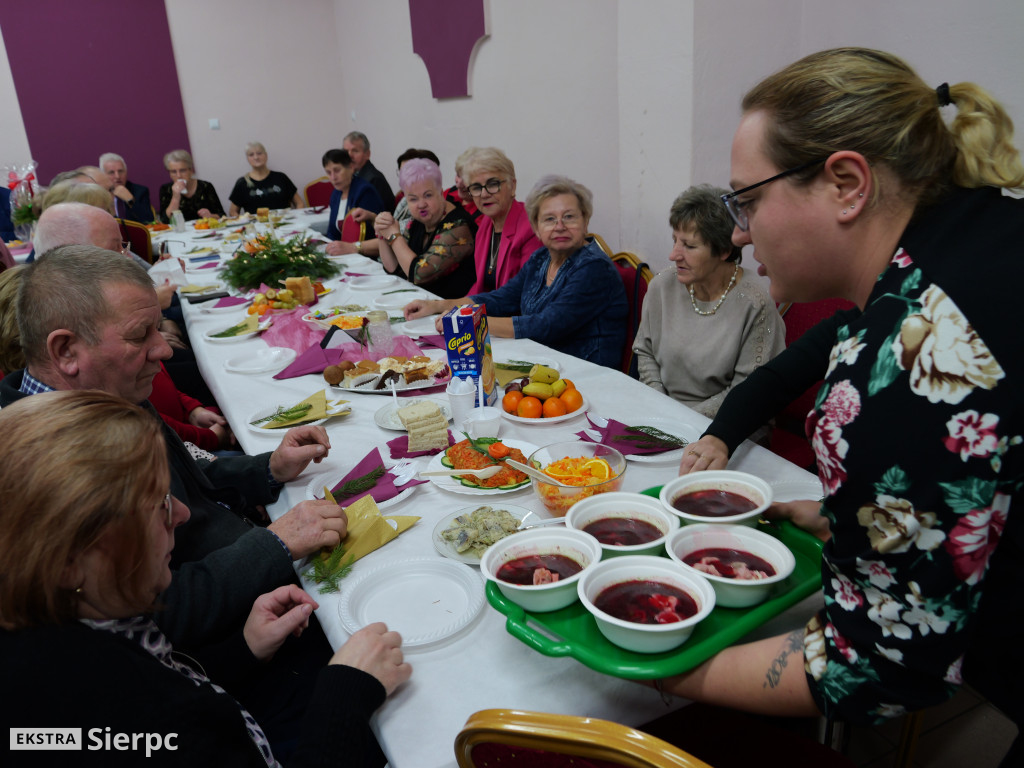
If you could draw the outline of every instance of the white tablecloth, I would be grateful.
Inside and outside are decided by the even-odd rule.
[[[374,718],[374,727],[393,768],[431,768],[454,765],[453,741],[469,715],[480,709],[500,707],[584,715],[638,725],[664,714],[667,707],[653,689],[600,674],[569,658],[548,658],[528,648],[505,631],[504,617],[486,604],[480,616],[461,634],[428,649],[406,653],[413,667],[413,677],[384,704]],[[258,338],[227,344],[204,343],[202,331],[234,324],[243,314],[207,314],[197,305],[184,308],[200,368],[247,454],[273,450],[280,439],[256,434],[246,427],[247,418],[259,407],[298,401],[325,386],[319,373],[276,382],[271,374],[245,375],[225,372],[224,359],[267,346]],[[553,359],[584,395],[592,411],[629,423],[641,423],[654,417],[690,425],[699,435],[709,420],[619,372],[574,358],[529,340],[492,339],[496,359]],[[351,394],[352,415],[325,423],[332,445],[330,456],[319,466],[311,465],[301,477],[287,485],[270,512],[276,518],[306,497],[309,479],[329,472],[338,479],[376,445],[387,461],[386,442],[400,433],[384,431],[374,423],[374,411],[390,402],[386,396]],[[421,516],[420,522],[390,543],[355,564],[350,580],[371,568],[409,558],[441,558],[430,540],[435,523],[450,511],[488,500],[448,492],[426,483],[387,513]],[[747,442],[738,450],[730,466],[770,480],[808,480],[814,477],[763,448]],[[501,436],[541,445],[573,438],[587,423],[583,415],[558,424],[504,422]],[[629,463],[623,490],[638,491],[663,484],[677,474],[677,466]],[[319,594],[311,584],[306,584],[320,604],[317,616],[335,648],[348,638],[338,613],[340,596]],[[821,599],[811,598],[777,619],[764,633],[800,626]],[[325,304],[369,304],[376,295],[332,280],[335,290]],[[528,507],[543,517],[550,516],[528,487],[498,498],[508,503]],[[381,269],[360,256],[343,259],[353,271],[368,272]],[[171,265],[160,265],[153,276],[156,280]],[[413,460],[423,469],[429,458]]]

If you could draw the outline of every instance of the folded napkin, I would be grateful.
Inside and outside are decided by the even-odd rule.
[[[294,418],[278,419],[263,422],[257,425],[261,429],[271,430],[284,429],[310,422],[324,419],[328,417],[328,406],[325,392],[321,390],[292,406],[285,408],[286,411],[309,404],[309,410],[303,414]],[[332,401],[332,411],[337,411],[337,407],[349,401]],[[350,409],[344,409],[345,413],[350,413]],[[331,415],[341,415],[339,412]]]
[[[348,522],[346,537],[342,543],[345,553],[345,561],[354,562],[385,544],[415,524],[420,518],[416,516],[383,516],[373,499],[367,495],[346,506],[342,499],[335,500],[344,507]]]
[[[414,480],[404,485],[400,488],[395,488],[394,481],[395,477],[390,471],[386,471],[382,476],[375,480],[372,487],[350,492],[343,487],[348,483],[364,477],[375,470],[383,469],[383,462],[378,449],[374,448],[347,474],[330,490],[339,504],[346,506],[366,496],[372,496],[375,501],[379,503],[395,497],[409,487],[427,482],[423,480]]]
[[[440,448],[422,451],[408,452],[408,436],[407,434],[386,442],[390,450],[391,459],[412,458],[428,455],[436,455],[446,449]],[[449,429],[448,434],[448,446],[456,445],[456,440]]]
[[[447,345],[443,336],[439,334],[428,335],[420,336],[417,342],[419,346],[426,349],[435,348],[445,350],[447,349]]]
[[[219,262],[210,262],[212,263],[205,264],[196,268],[196,270],[209,269],[215,269],[220,266]]]
[[[271,347],[286,347],[293,350],[300,355],[312,345],[317,345],[325,333],[321,330],[302,320],[303,316],[309,313],[309,308],[303,304],[291,310],[273,310],[271,315],[274,321],[273,327],[269,329],[262,336],[263,340]]]
[[[234,296],[228,296],[217,301],[214,305],[215,308],[237,306],[251,302],[251,297],[249,298]]]
[[[656,454],[679,449],[681,445],[665,443],[637,428],[644,425],[630,426],[610,418],[606,427],[599,427],[590,418],[588,413],[587,418],[594,430],[600,433],[600,440],[595,440],[585,431],[575,433],[583,440],[589,442],[596,442],[613,448],[625,455],[641,455]],[[686,440],[677,436],[672,436],[682,440],[682,445],[688,444]]]

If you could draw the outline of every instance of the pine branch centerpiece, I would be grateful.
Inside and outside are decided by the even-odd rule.
[[[256,289],[262,284],[273,286],[283,284],[287,277],[308,277],[312,279],[327,279],[338,274],[340,268],[314,246],[306,236],[298,235],[286,240],[280,240],[271,233],[266,233],[248,242],[227,264],[219,276],[230,286],[238,290]]]

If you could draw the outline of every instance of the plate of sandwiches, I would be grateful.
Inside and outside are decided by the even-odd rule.
[[[434,404],[438,407],[446,423],[451,420],[452,416],[450,405],[446,402],[429,398],[402,398],[398,404],[389,402],[374,413],[374,422],[383,429],[404,432],[408,431],[399,413],[409,406],[414,406],[425,402]],[[408,417],[409,411],[404,413]]]
[[[411,357],[386,357],[377,361],[363,360],[348,367],[343,364],[338,365],[345,368],[342,380],[332,385],[334,389],[343,391],[387,395],[391,393],[393,382],[395,391],[404,391],[430,388],[447,383],[451,377],[451,371],[447,364],[447,356],[445,350],[425,350],[424,354]]]

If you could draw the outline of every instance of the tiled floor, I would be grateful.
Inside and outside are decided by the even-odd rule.
[[[996,768],[1017,734],[1017,728],[997,710],[972,691],[964,689],[946,703],[928,710],[924,714],[912,764],[916,768]],[[876,727],[852,727],[847,732],[844,753],[861,768],[890,768],[894,766],[903,725],[903,720]]]

